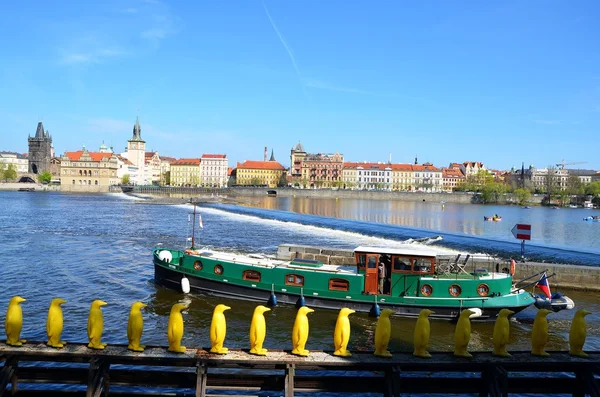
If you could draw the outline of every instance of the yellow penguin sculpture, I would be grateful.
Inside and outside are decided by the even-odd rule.
[[[22,346],[22,344],[26,343],[26,340],[20,339],[20,335],[22,328],[23,321],[22,310],[20,303],[24,302],[27,300],[19,296],[14,296],[9,303],[6,315],[5,324],[5,328],[7,339],[6,344],[13,346]]]
[[[103,315],[101,309],[102,306],[107,305],[107,303],[101,300],[96,300],[92,302],[89,314],[88,320],[88,324],[87,328],[89,341],[88,347],[94,349],[98,349],[100,350],[106,348],[106,343],[101,343],[101,337],[103,332],[104,324],[103,319]]]
[[[147,305],[141,302],[135,302],[132,306],[130,312],[128,323],[127,331],[128,341],[128,348],[129,350],[141,352],[144,351],[145,346],[140,344],[141,338],[143,331],[143,317],[141,309],[147,306]]]
[[[544,351],[544,349],[547,343],[549,338],[548,332],[548,328],[547,315],[552,311],[545,309],[539,309],[537,314],[534,320],[532,332],[532,354],[539,356],[550,356],[550,354]]]
[[[48,313],[46,326],[48,339],[47,345],[51,347],[60,348],[64,347],[66,344],[66,342],[60,340],[61,334],[63,330],[63,312],[61,306],[63,304],[67,301],[60,298],[54,298],[51,302]]]
[[[455,346],[454,355],[461,357],[471,358],[473,356],[467,351],[468,344],[470,340],[471,334],[471,328],[470,315],[474,314],[474,312],[466,309],[461,312],[455,330]]]
[[[172,306],[169,318],[168,331],[168,336],[169,346],[168,351],[180,353],[185,353],[186,347],[180,345],[184,330],[184,325],[183,316],[181,312],[189,307],[181,303],[177,303]]]
[[[348,316],[351,314],[355,313],[355,311],[351,309],[347,308],[342,308],[339,313],[336,323],[334,334],[334,342],[335,350],[333,354],[337,356],[350,357],[351,353],[347,351],[347,346],[349,341],[351,328],[350,323]]]
[[[387,350],[390,338],[391,338],[391,325],[390,316],[395,312],[390,309],[383,309],[380,314],[379,318],[377,322],[375,333],[375,348],[374,355],[382,357],[392,357],[392,354]]]
[[[429,340],[430,334],[430,330],[429,315],[435,313],[428,309],[422,309],[417,320],[414,331],[414,350],[413,355],[417,357],[430,358],[431,354],[427,351],[427,347]]]
[[[570,350],[570,354],[575,356],[584,357],[588,357],[588,355],[582,350],[586,339],[587,333],[587,328],[585,318],[585,316],[592,313],[583,309],[579,309],[575,314],[571,324],[569,338]]]
[[[508,316],[514,314],[514,312],[508,309],[501,309],[496,320],[493,331],[493,355],[497,356],[506,357],[512,357],[506,350],[506,346],[508,343],[510,332],[510,324]]]
[[[226,321],[224,311],[231,309],[231,308],[223,304],[218,304],[215,308],[213,314],[210,331],[211,350],[210,351],[211,353],[224,354],[228,354],[228,348],[223,347],[224,342],[226,335]]]
[[[305,346],[308,338],[309,332],[309,322],[307,316],[310,313],[314,312],[314,310],[306,306],[302,306],[297,312],[292,332],[292,337],[293,349],[291,353],[297,355],[305,357],[309,355],[309,351],[305,349]]]
[[[253,315],[249,332],[250,346],[251,347],[250,352],[252,354],[265,356],[267,354],[267,350],[262,347],[266,334],[266,324],[264,316],[264,313],[271,310],[271,309],[262,305],[258,305],[255,309]]]

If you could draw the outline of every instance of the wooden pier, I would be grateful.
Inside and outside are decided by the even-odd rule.
[[[2,342],[0,346],[0,397],[13,396],[139,396],[175,395],[180,396],[216,396],[220,393],[236,391],[244,396],[262,394],[292,396],[296,393],[379,393],[385,396],[398,396],[402,394],[477,394],[481,396],[504,396],[514,393],[533,393],[543,395],[563,394],[600,396],[597,377],[600,373],[600,352],[591,352],[589,358],[574,357],[565,352],[552,352],[550,357],[544,358],[533,356],[528,352],[514,352],[512,358],[498,358],[486,352],[474,352],[472,359],[458,358],[447,352],[432,353],[432,359],[415,358],[409,353],[396,353],[389,359],[376,357],[370,352],[353,352],[352,357],[344,358],[333,356],[330,352],[312,351],[309,357],[295,356],[286,351],[270,350],[266,357],[251,355],[245,350],[232,350],[226,355],[210,354],[207,349],[188,349],[184,354],[170,353],[163,347],[149,347],[142,353],[133,352],[121,345],[110,345],[104,350],[91,350],[84,344],[69,344],[63,349],[50,348],[43,343],[28,343],[22,347],[10,347]]]

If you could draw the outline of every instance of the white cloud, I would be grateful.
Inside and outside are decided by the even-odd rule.
[[[60,63],[67,64],[77,64],[94,63],[103,61],[107,59],[116,57],[126,55],[126,52],[115,48],[99,48],[97,49],[89,49],[85,51],[64,51],[60,60]]]

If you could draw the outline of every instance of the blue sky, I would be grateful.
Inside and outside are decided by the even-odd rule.
[[[52,135],[56,152],[97,148],[103,141],[123,152],[138,112],[148,149],[173,157],[198,157],[203,153],[226,153],[231,162],[262,158],[264,148],[274,149],[277,160],[289,167],[289,151],[300,139],[308,152],[342,152],[347,161],[388,161],[391,151],[393,162],[429,161],[444,167],[450,162],[482,161],[490,167],[504,169],[523,162],[541,167],[560,162],[588,162],[574,167],[600,169],[597,143],[600,135],[600,3],[596,1],[450,1],[268,0],[171,2],[163,0],[75,1],[23,1],[2,3],[0,17],[0,150],[27,152],[27,134],[33,134],[40,117]]]

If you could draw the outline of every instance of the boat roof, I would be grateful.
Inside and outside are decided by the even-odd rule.
[[[413,256],[436,257],[436,252],[432,250],[414,249],[399,248],[383,247],[360,246],[354,249],[355,252],[368,253],[385,254],[400,255]]]

